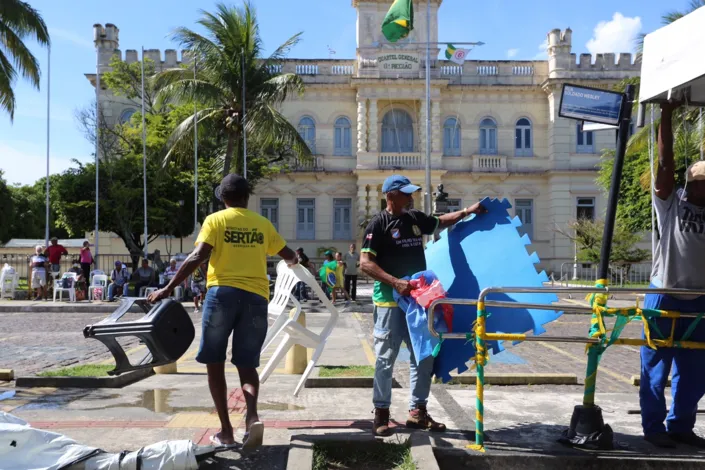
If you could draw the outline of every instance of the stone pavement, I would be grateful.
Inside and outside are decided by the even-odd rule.
[[[157,375],[118,390],[44,389],[17,389],[14,398],[0,400],[0,409],[25,419],[36,427],[66,434],[82,443],[114,452],[135,449],[165,439],[190,439],[205,445],[219,425],[213,410],[204,367],[194,361],[198,340],[178,363],[178,375]],[[291,435],[340,433],[342,439],[371,432],[372,390],[361,388],[304,389],[298,398],[291,396],[300,376],[284,375],[281,365],[261,388],[260,415],[266,426],[265,447],[247,457],[235,451],[222,454],[201,468],[285,469]],[[488,434],[487,455],[519,454],[536,455],[574,455],[574,451],[554,443],[569,423],[573,407],[581,402],[582,386],[488,386],[485,398],[485,428]],[[62,313],[0,313],[0,368],[13,367],[25,374],[75,361],[85,362],[104,361],[111,357],[99,342],[85,340],[80,332],[85,324],[104,318],[100,315],[68,311]],[[615,346],[606,351],[598,376],[597,403],[603,407],[605,421],[614,427],[621,449],[606,455],[623,458],[657,455],[663,459],[687,457],[703,463],[704,456],[682,448],[668,454],[656,453],[640,439],[640,421],[637,389],[629,380],[639,369],[638,348]],[[523,343],[492,359],[486,372],[563,372],[576,374],[582,380],[585,367],[584,344],[543,343]],[[435,419],[448,423],[449,433],[433,436],[433,444],[439,449],[463,449],[474,438],[475,386],[433,385],[428,407]],[[372,365],[372,313],[343,313],[321,359],[319,365]],[[404,388],[393,390],[392,418],[403,424],[408,396],[408,353],[402,353],[395,375]],[[233,423],[242,437],[245,408],[235,368],[228,365],[229,403]],[[586,315],[566,315],[548,326],[548,335],[585,335],[590,321]],[[307,314],[307,325],[315,331],[324,326],[326,314],[313,312]],[[641,328],[633,324],[623,335],[637,337]],[[262,366],[270,358],[276,344],[263,353]],[[12,383],[0,383],[0,392],[13,389]],[[200,318],[192,315],[200,336]],[[361,300],[370,294],[362,287]],[[698,432],[705,433],[705,427],[698,426]],[[401,426],[397,432],[408,433]]]

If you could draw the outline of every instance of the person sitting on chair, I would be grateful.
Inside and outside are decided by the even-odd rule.
[[[150,267],[147,259],[142,259],[142,266],[133,274],[133,278],[136,282],[135,289],[135,295],[140,295],[141,288],[152,287],[156,287],[156,274],[154,269]]]
[[[114,262],[115,266],[110,275],[111,282],[108,288],[108,300],[112,302],[116,296],[121,296],[125,293],[124,290],[127,283],[130,277],[126,266],[119,260]]]

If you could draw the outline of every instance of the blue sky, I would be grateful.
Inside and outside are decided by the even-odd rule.
[[[90,161],[92,149],[76,125],[73,113],[91,102],[95,92],[83,74],[95,71],[95,53],[92,43],[92,24],[113,22],[120,30],[120,49],[177,48],[169,39],[169,33],[177,26],[193,27],[200,9],[210,9],[215,2],[210,0],[124,0],[117,2],[103,2],[92,0],[28,0],[41,13],[49,27],[53,43],[51,79],[51,173],[60,172],[71,166],[71,160]],[[473,51],[472,58],[492,60],[541,58],[541,46],[549,29],[570,27],[573,31],[573,52],[619,52],[633,50],[633,37],[642,32],[649,32],[659,27],[661,16],[667,8],[684,9],[688,0],[594,0],[590,2],[543,0],[444,0],[439,17],[439,41],[484,41],[486,45]],[[297,32],[303,32],[303,40],[289,56],[299,58],[328,58],[328,47],[336,51],[335,58],[354,58],[356,14],[351,0],[254,0],[265,46],[272,49]],[[17,107],[14,123],[4,114],[0,113],[0,166],[9,182],[32,183],[46,173],[46,50],[30,44],[40,61],[43,74],[40,92],[21,80],[16,83]]]

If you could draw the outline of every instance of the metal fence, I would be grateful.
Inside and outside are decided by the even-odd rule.
[[[610,266],[609,271],[609,285],[623,287],[648,287],[650,283],[652,268],[652,262],[645,262],[643,263],[635,263],[630,265]],[[597,274],[598,270],[598,263],[565,262],[561,264],[560,276],[559,280],[553,277],[553,283],[564,287],[575,286],[594,286],[598,278]]]

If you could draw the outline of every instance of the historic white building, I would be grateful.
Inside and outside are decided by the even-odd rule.
[[[389,0],[351,0],[357,11],[357,54],[352,60],[286,60],[280,70],[300,74],[306,85],[305,95],[287,100],[282,111],[297,126],[315,154],[315,159],[258,186],[250,207],[271,219],[291,246],[302,246],[315,256],[317,247],[334,246],[342,250],[361,236],[360,222],[381,209],[381,183],[389,174],[402,173],[423,186],[426,140],[431,139],[432,186],[443,183],[454,208],[465,207],[484,197],[508,198],[521,219],[546,270],[559,270],[562,262],[573,260],[574,247],[568,239],[556,232],[555,226],[564,227],[578,216],[602,215],[605,201],[595,183],[596,167],[603,149],[615,148],[615,131],[580,132],[576,122],[558,117],[561,86],[565,83],[607,88],[624,78],[638,75],[640,67],[629,54],[580,55],[579,61],[571,50],[571,29],[548,32],[548,61],[467,61],[461,66],[445,60],[442,48],[433,48],[431,66],[431,136],[425,134],[425,47],[405,43],[427,41],[425,8],[417,8],[415,29],[408,38],[392,46],[381,34],[381,23],[389,6]],[[121,55],[116,25],[94,26],[101,72],[107,70],[112,55]],[[135,108],[101,92],[108,119],[127,119]],[[147,50],[144,55],[165,68],[180,63],[176,50]],[[438,41],[437,13],[443,0],[432,0],[430,41]],[[101,252],[121,252],[120,242],[111,250],[108,233],[101,243]],[[136,51],[126,51],[124,61],[140,60]],[[420,194],[415,207],[423,208],[423,198]],[[96,74],[86,75],[94,83]]]

